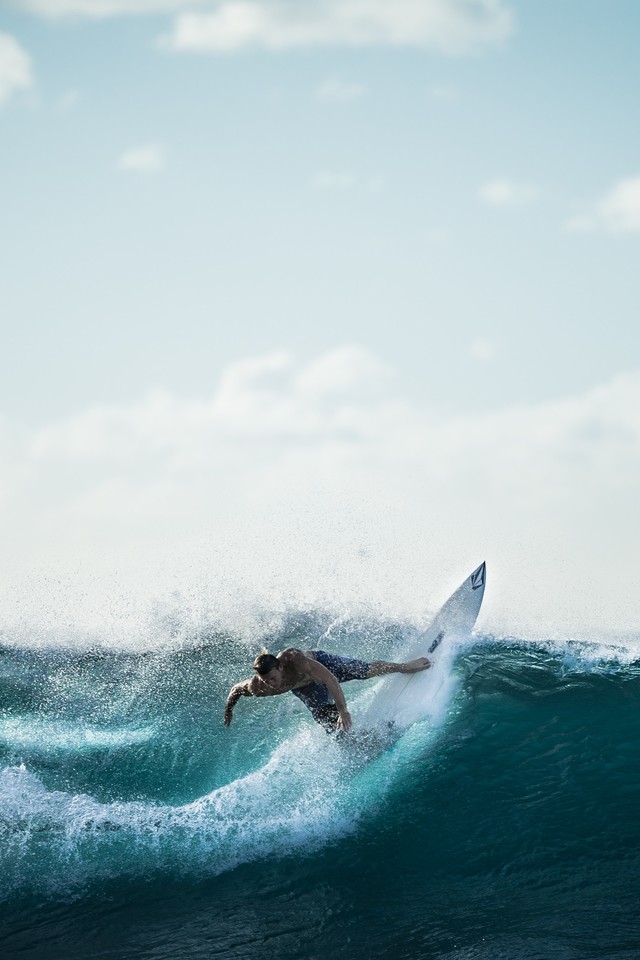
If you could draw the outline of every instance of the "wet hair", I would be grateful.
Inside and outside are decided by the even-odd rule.
[[[261,654],[256,657],[253,664],[253,670],[261,676],[265,676],[273,669],[280,669],[281,667],[280,661],[273,655],[264,650]]]

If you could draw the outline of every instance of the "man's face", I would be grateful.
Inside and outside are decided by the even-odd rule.
[[[282,685],[282,673],[280,668],[272,668],[267,674],[261,675],[261,679],[273,690],[279,690]]]

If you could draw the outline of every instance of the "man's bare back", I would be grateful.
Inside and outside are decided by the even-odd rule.
[[[267,679],[258,673],[249,681],[255,693],[252,695],[273,695],[287,692],[295,688],[303,686],[313,681],[313,667],[309,668],[309,661],[316,662],[312,651],[303,651],[297,648],[288,648],[275,656],[280,665],[280,683],[274,682],[274,678]],[[265,687],[264,693],[256,692]]]

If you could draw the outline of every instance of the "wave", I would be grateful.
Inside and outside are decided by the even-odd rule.
[[[356,829],[364,800],[362,789],[347,790],[345,785],[364,769],[366,756],[327,742],[324,733],[306,727],[275,748],[267,763],[251,773],[182,806],[140,802],[100,803],[90,796],[50,790],[24,765],[8,767],[0,771],[0,832],[2,836],[4,867],[0,890],[5,896],[26,887],[48,894],[65,892],[68,896],[94,881],[121,875],[141,875],[164,869],[193,876],[200,873],[215,875],[250,861],[310,852]],[[43,861],[56,865],[55,872],[42,874]],[[378,782],[388,784],[388,776]]]
[[[467,750],[465,775],[478,791],[489,766],[497,783],[514,775],[492,761],[515,734],[522,739],[522,764],[538,770],[540,798],[550,787],[562,794],[563,782],[557,771],[583,749],[584,711],[601,711],[603,730],[608,722],[607,705],[640,700],[640,666],[634,656],[634,643],[611,645],[568,639],[534,643],[516,638],[477,637],[453,650],[447,680],[427,715],[393,745],[363,744],[355,750],[326,737],[294,698],[241,702],[231,730],[222,727],[220,713],[227,688],[246,670],[247,644],[219,635],[209,642],[151,654],[93,652],[6,650],[0,662],[0,835],[2,839],[0,894],[5,900],[23,892],[68,898],[112,877],[147,877],[164,872],[186,877],[217,875],[251,861],[306,856],[359,831],[364,821],[379,828],[376,817],[394,795],[393,817],[419,803],[418,786],[456,764],[461,751]],[[299,615],[271,634],[272,645],[280,647],[324,624],[324,644],[362,656],[372,649],[399,654],[419,628],[380,620],[373,629],[361,620],[324,621],[317,611],[311,618]],[[375,696],[375,684],[344,688],[355,715]],[[552,713],[540,714],[542,703],[552,704]],[[491,758],[480,749],[484,736]],[[537,802],[534,788],[526,802]]]

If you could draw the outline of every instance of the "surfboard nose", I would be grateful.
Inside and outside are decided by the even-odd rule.
[[[482,561],[484,562],[472,573],[470,578],[472,587],[475,591],[485,585],[486,577],[486,561]]]

